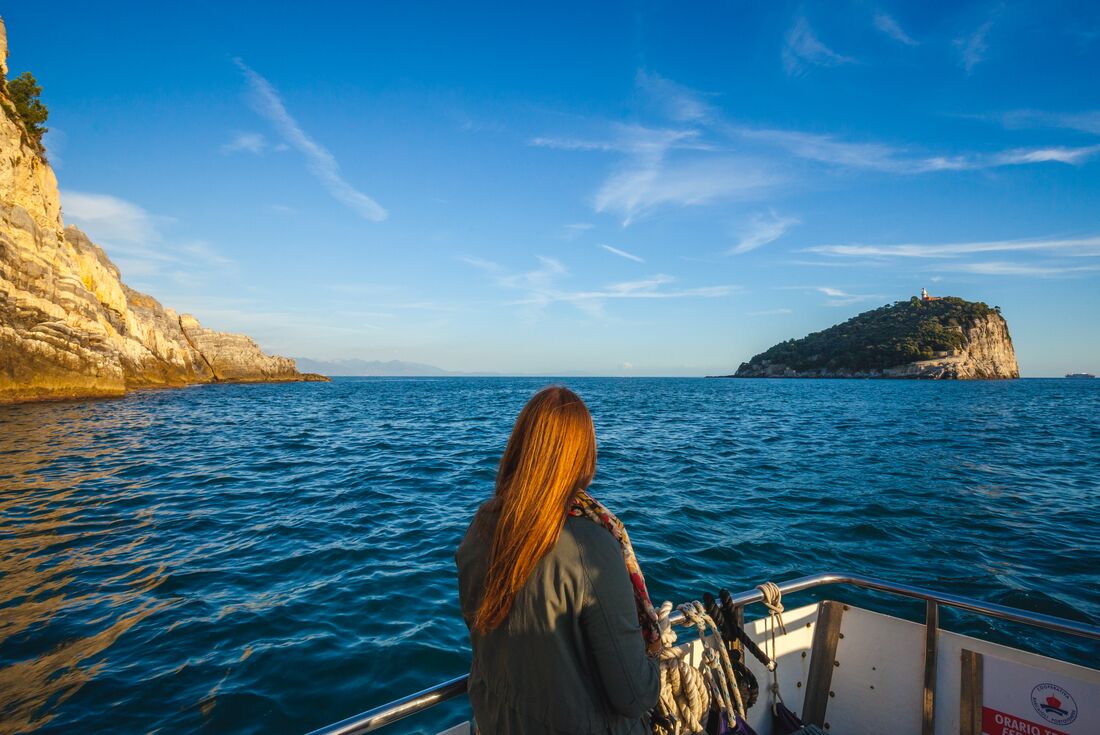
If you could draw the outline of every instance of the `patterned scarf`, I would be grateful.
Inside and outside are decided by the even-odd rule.
[[[646,650],[649,655],[657,655],[661,648],[661,637],[658,621],[658,616],[651,602],[642,572],[635,555],[627,532],[622,522],[601,503],[590,495],[586,490],[580,490],[568,512],[573,517],[584,517],[606,528],[615,538],[620,546],[626,568],[632,584],[636,609]]]

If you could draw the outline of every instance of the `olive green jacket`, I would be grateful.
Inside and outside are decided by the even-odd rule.
[[[556,546],[541,560],[515,598],[510,613],[502,625],[484,636],[470,629],[473,654],[469,683],[469,696],[478,728],[486,735],[522,735],[552,733],[649,733],[648,712],[656,703],[660,689],[657,662],[645,654],[631,586],[618,542],[606,529],[587,519],[568,517]],[[492,535],[498,515],[489,502],[480,508],[456,553],[462,613],[469,628],[482,595]]]

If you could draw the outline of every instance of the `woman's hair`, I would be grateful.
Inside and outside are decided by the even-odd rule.
[[[593,479],[596,468],[596,439],[591,415],[581,398],[565,387],[551,385],[541,390],[530,399],[519,414],[498,468],[494,501],[499,511],[499,520],[492,539],[483,595],[474,619],[474,629],[483,634],[498,627],[508,615],[516,594],[526,581],[536,564],[556,543],[563,527],[568,509],[578,490],[586,489]]]

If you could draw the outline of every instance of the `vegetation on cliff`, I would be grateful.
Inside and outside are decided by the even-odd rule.
[[[45,126],[48,116],[48,110],[40,99],[42,88],[28,71],[13,79],[6,81],[7,94],[13,105],[13,112],[25,129],[33,148],[40,154],[44,152],[42,138],[48,130]]]
[[[999,308],[954,297],[925,301],[914,298],[859,314],[843,323],[798,339],[787,340],[752,358],[750,365],[767,363],[784,365],[796,371],[821,370],[841,370],[858,371],[879,370],[937,357],[943,353],[962,349],[967,341],[966,330],[978,321],[999,313]]]

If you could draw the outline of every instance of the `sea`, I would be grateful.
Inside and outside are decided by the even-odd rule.
[[[567,384],[588,402],[598,431],[598,472],[591,489],[627,523],[654,600],[686,601],[723,587],[733,591],[822,571],[854,572],[1095,624],[1100,620],[1100,381],[1030,379],[1000,382],[444,377],[337,379],[328,384],[220,385],[136,392],[119,399],[0,406],[0,733],[303,733],[466,672],[469,642],[458,608],[453,553],[476,508],[492,494],[496,465],[517,413],[531,394],[548,383]],[[1100,657],[1095,643],[944,610],[942,626],[1094,667]],[[791,607],[827,596],[920,621],[924,608],[910,601],[838,587],[788,597]],[[468,704],[457,701],[392,727],[390,731],[432,733],[468,715]]]

